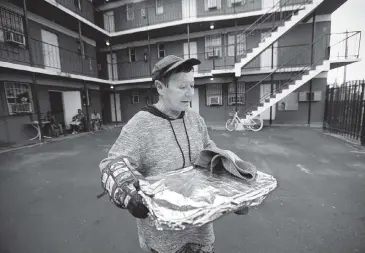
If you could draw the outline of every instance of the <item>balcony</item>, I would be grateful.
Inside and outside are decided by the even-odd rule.
[[[94,16],[94,11],[95,9],[92,3],[92,1],[88,0],[53,0],[57,3],[63,6],[82,17],[93,23],[95,23]]]
[[[28,45],[24,34],[8,30],[0,29],[0,33],[5,34],[4,41],[0,41],[0,61],[23,65],[32,66],[31,64],[29,50],[32,56],[33,62],[33,67],[41,68],[46,70],[50,73],[60,73],[75,74],[90,77],[98,77],[97,62],[95,57],[81,52],[81,47],[75,51],[40,41],[30,37]]]

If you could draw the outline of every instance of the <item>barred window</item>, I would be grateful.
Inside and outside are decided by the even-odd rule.
[[[20,34],[24,34],[23,20],[23,16],[17,13],[11,11],[2,7],[0,7],[0,28],[6,30],[12,31]]]
[[[213,35],[205,36],[205,48],[206,58],[215,57],[221,57],[222,55],[222,48],[221,50],[222,42],[221,35],[219,34],[217,35]]]
[[[165,49],[164,44],[160,43],[159,45],[158,43],[158,58],[164,58],[165,56]]]
[[[127,20],[134,20],[134,11],[133,4],[127,4],[126,7]]]
[[[237,34],[237,56],[244,55],[246,52],[246,37],[244,33],[242,32],[238,33]],[[235,40],[235,33],[229,33],[228,36],[228,56],[234,56]]]
[[[13,115],[21,113],[32,113],[33,111],[33,106],[31,90],[30,85],[26,83],[5,82],[5,90],[6,100],[8,105],[9,115]]]
[[[245,83],[237,83],[237,104],[244,104],[245,102]],[[236,98],[235,85],[234,83],[230,83],[228,87],[228,105],[235,105],[236,103]]]
[[[206,104],[207,106],[216,105],[223,105],[222,100],[222,84],[206,84]]]

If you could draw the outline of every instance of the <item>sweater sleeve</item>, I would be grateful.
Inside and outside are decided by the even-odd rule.
[[[210,148],[212,147],[216,147],[216,145],[213,140],[212,141],[209,135],[207,127],[205,123],[205,121],[199,114],[198,118],[199,116],[200,127],[202,132],[202,136],[204,145],[204,149]]]
[[[109,151],[107,158],[103,159],[100,164],[99,167],[102,173],[105,170],[110,170],[114,172],[118,172],[117,183],[119,185],[124,185],[133,182],[134,178],[133,174],[138,178],[142,177],[140,170],[142,162],[141,162],[144,152],[143,137],[143,133],[140,127],[137,127],[140,125],[137,117],[133,117],[123,128],[119,136]],[[123,161],[123,158],[127,158],[132,166],[132,172],[131,172]]]

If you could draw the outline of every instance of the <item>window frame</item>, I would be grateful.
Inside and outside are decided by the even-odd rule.
[[[206,101],[206,106],[222,106],[223,104],[223,85],[220,83],[213,83],[211,84],[207,84],[205,85]],[[210,104],[209,100],[210,99],[208,98],[214,96],[219,96],[220,98],[220,102],[218,105],[214,104],[215,105]]]
[[[206,35],[205,38],[205,57],[208,59],[212,57],[222,57],[222,34],[215,34],[211,35]],[[214,45],[214,40],[219,40],[219,45]],[[217,56],[214,52],[214,49],[219,50],[219,52]],[[214,53],[213,56],[208,55],[212,52]]]
[[[157,54],[159,59],[162,58],[164,58],[166,56],[166,52],[165,48],[164,44],[165,45],[164,43],[158,43],[157,46]],[[160,53],[161,52],[163,52],[163,56],[161,58]],[[163,49],[160,49],[160,45],[163,45]]]
[[[164,12],[164,6],[163,1],[164,0],[155,0],[156,10],[156,15],[162,15]],[[158,3],[160,1],[160,5],[159,7]]]
[[[245,93],[246,86],[245,82],[238,82],[237,91],[237,96],[238,104],[235,100],[236,96],[235,94],[235,90],[234,83],[229,83],[228,86],[227,101],[227,105],[244,105],[246,101],[245,102],[246,98]],[[242,102],[239,101],[242,100]]]
[[[129,47],[128,50],[129,57],[129,61],[130,63],[135,62],[137,61],[136,52],[136,48],[134,47]],[[132,55],[134,56],[134,61],[132,61]],[[132,54],[132,51],[133,49],[134,53]]]
[[[134,20],[134,8],[132,3],[128,4],[126,4],[126,17],[127,21],[131,21]]]
[[[8,113],[9,115],[30,114],[34,113],[34,107],[32,93],[32,88],[30,84],[28,83],[17,82],[5,81],[4,84],[5,99],[6,101]],[[26,111],[17,111],[13,112],[12,105],[16,105],[19,104],[28,104],[30,110]],[[28,94],[28,99],[29,99],[28,103],[20,103],[16,102],[17,96],[24,93],[25,92],[29,93]],[[18,90],[22,91],[21,87],[15,87],[16,85],[20,85],[18,86],[25,85],[26,89],[21,93],[17,92]],[[12,88],[14,93],[14,90],[16,94],[11,97],[9,95],[7,90],[11,90]],[[15,99],[15,103],[13,103],[9,102],[9,99]],[[9,86],[11,85],[12,87]]]

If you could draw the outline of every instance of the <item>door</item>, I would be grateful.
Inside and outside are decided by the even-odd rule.
[[[200,89],[196,88],[194,90],[194,95],[191,102],[191,108],[199,114],[199,90]]]
[[[262,9],[268,9],[268,10],[274,7],[274,5],[276,10],[279,6],[278,3],[281,1],[279,0],[261,0],[262,2]]]
[[[183,19],[195,18],[197,16],[196,7],[196,0],[182,0],[182,15]]]
[[[118,75],[117,62],[117,58],[115,53],[112,54],[112,60],[111,58],[111,54],[107,54],[108,74],[109,80],[118,80]]]
[[[262,70],[271,70],[273,65],[274,68],[278,67],[278,43],[276,42],[274,43],[273,44],[273,49],[272,46],[270,46],[261,53],[260,58],[260,66]],[[272,59],[273,57],[273,61],[272,63]],[[274,50],[274,52],[272,51]],[[273,52],[273,55],[272,53]]]
[[[44,62],[44,65],[46,69],[56,70],[60,70],[61,68],[59,49],[58,39],[56,35],[47,31],[43,30],[41,30],[42,44],[42,50]]]
[[[261,84],[260,87],[260,99],[267,94],[271,92],[271,84]],[[269,120],[270,118],[270,108],[269,108],[262,113],[261,114],[261,118],[264,120]],[[272,106],[272,120],[274,120],[276,115],[276,105]],[[275,83],[273,86],[273,90],[275,90]],[[269,95],[268,98],[270,97]]]
[[[112,122],[121,122],[121,109],[120,98],[120,94],[116,93],[115,96],[115,101],[114,98],[114,93],[111,93],[110,96],[110,102],[111,114],[111,118]],[[116,99],[116,104],[115,102]]]
[[[66,92],[62,92],[62,100],[63,104],[64,120],[66,129],[69,129],[70,127],[69,123],[72,121],[73,116],[74,116],[78,113],[78,109],[82,109],[82,104],[80,91],[64,91]]]
[[[104,20],[104,29],[108,31],[109,32],[114,32],[115,30],[114,15],[114,11],[109,11],[103,14]]]
[[[190,58],[198,58],[197,49],[197,42],[190,42]],[[183,49],[184,53],[184,59],[185,59],[189,58],[189,54],[188,43],[184,43]],[[194,72],[198,72],[198,65],[195,65],[194,68]]]
[[[57,123],[60,124],[65,125],[63,108],[62,93],[63,92],[57,91],[49,91],[50,108],[53,116],[54,116]]]

